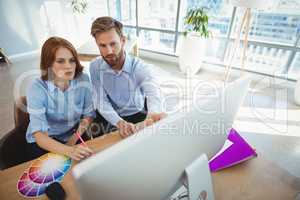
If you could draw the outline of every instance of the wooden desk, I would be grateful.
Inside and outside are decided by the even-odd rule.
[[[16,186],[17,182],[19,178],[23,173],[25,169],[29,168],[32,161],[27,162],[11,168],[6,169],[0,172],[0,200],[22,199],[26,199],[19,195]],[[95,152],[98,152],[116,143],[122,139],[120,135],[116,132],[108,135],[103,136],[87,142],[88,146]],[[73,200],[79,199],[78,197],[79,195],[75,187],[73,179],[71,173],[67,173],[63,179],[62,184],[67,193],[68,199]],[[47,199],[46,195],[42,195],[40,199]],[[77,163],[74,160],[73,165]]]
[[[281,168],[275,163],[263,158],[262,154],[258,151],[258,157],[233,167],[212,174],[212,178],[213,182],[216,200],[239,200],[243,199],[252,200],[262,200],[266,199],[279,200],[295,200],[296,195],[300,192],[300,179],[292,175],[285,170]],[[29,167],[31,162],[26,162],[26,163],[1,171],[0,172],[0,200],[13,199],[25,199],[19,195],[16,188],[17,181],[21,174]],[[96,152],[100,151],[116,143],[122,139],[117,132],[92,140],[87,143]],[[71,173],[67,173],[63,180],[62,185],[66,191],[69,200],[75,200],[80,199],[73,180]],[[44,195],[38,199],[46,199],[48,198]]]

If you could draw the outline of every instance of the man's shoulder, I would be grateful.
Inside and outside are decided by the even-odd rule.
[[[103,69],[101,70],[105,69],[106,62],[105,61],[102,57],[103,56],[100,56],[96,58],[90,62],[90,72],[92,72],[97,71]]]
[[[136,57],[132,56],[130,59],[130,63],[132,68],[133,68],[133,71],[139,70],[145,68],[147,65],[144,61],[143,59]]]
[[[140,58],[135,56],[129,56],[129,60],[130,59],[132,64],[140,64],[144,63],[143,59]]]
[[[143,59],[136,57],[132,57],[131,60],[131,64],[134,74],[137,75],[147,76],[150,72],[150,68],[151,68],[149,64],[144,61]]]

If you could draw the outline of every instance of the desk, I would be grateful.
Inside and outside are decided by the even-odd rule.
[[[252,200],[262,200],[266,199],[279,200],[294,200],[298,192],[300,192],[300,178],[295,177],[285,170],[281,168],[275,163],[264,158],[258,149],[258,157],[243,163],[212,174],[212,178],[216,200],[239,200],[243,199]],[[24,199],[17,193],[16,184],[19,177],[25,169],[29,167],[31,162],[27,162],[0,172],[0,199]],[[116,132],[103,136],[87,142],[90,147],[96,152],[100,151],[111,146],[121,140],[120,135]],[[71,173],[67,173],[62,182],[62,185],[66,191],[69,200],[75,200],[79,199],[79,195],[76,189]],[[44,195],[38,199],[46,199],[48,198]]]

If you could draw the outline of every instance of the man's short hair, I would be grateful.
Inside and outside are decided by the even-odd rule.
[[[123,35],[123,24],[120,22],[116,20],[111,17],[107,16],[103,16],[105,17],[100,17],[95,20],[92,24],[91,30],[91,34],[94,38],[95,37],[97,33],[101,33],[106,32],[114,28],[120,37],[124,36]]]

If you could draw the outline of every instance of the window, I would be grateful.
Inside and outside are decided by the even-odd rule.
[[[292,64],[291,68],[288,75],[290,78],[297,79],[299,78],[300,70],[300,53],[298,52],[295,57]]]
[[[180,31],[184,31],[184,18],[190,8],[200,7],[204,7],[208,9],[209,19],[209,27],[212,32],[214,36],[219,35],[226,35],[229,29],[231,18],[233,7],[227,4],[223,3],[222,4],[222,0],[196,0],[198,1],[192,0],[183,0],[181,1],[180,10],[179,29]]]
[[[175,30],[176,18],[177,2],[179,1],[171,0],[145,0],[141,1],[138,1],[138,14],[139,26],[145,27],[156,28],[162,29]]]
[[[111,1],[107,1],[108,3],[109,15],[119,20],[125,25],[136,25],[136,1],[132,0],[113,0]]]
[[[148,50],[171,55],[179,55],[174,51],[180,49],[180,43],[182,40],[182,33],[184,30],[184,18],[189,8],[198,7],[207,7],[209,16],[209,27],[214,37],[212,42],[208,42],[210,47],[206,54],[205,62],[221,64],[225,66],[229,57],[229,53],[237,33],[243,12],[243,8],[235,8],[228,4],[223,0],[145,0],[141,1],[137,0],[106,0],[105,4],[109,10],[108,14],[118,19],[124,23],[126,35],[139,35],[140,41],[139,47],[144,50]],[[300,53],[299,49],[300,45],[300,1],[296,0],[279,0],[276,9],[267,11],[262,11],[254,9],[251,10],[251,20],[249,34],[249,41],[245,66],[249,70],[272,75],[289,72],[289,77],[296,77],[291,74],[299,73]],[[242,50],[237,53],[233,65],[239,67],[241,63],[240,59]],[[180,4],[178,11],[178,2]]]
[[[274,75],[274,74],[283,72],[285,64],[286,64],[292,51],[260,45],[250,44],[248,46],[245,65],[245,68],[249,70],[256,71],[262,73],[266,73]],[[238,51],[237,50],[236,56],[232,64],[236,66],[234,67],[240,67],[241,65],[242,50]],[[228,50],[232,47],[233,43],[234,42],[230,42]],[[226,57],[227,62],[229,58],[229,52],[227,52]],[[241,43],[241,45],[241,50],[243,47]]]
[[[298,29],[298,25],[300,24],[300,15],[292,14],[288,13],[276,13],[264,11],[258,11],[252,8],[251,13],[251,19],[249,33],[249,40],[261,41],[281,44],[288,45],[292,45],[295,43]],[[234,30],[231,36],[235,37],[238,31],[241,19],[244,12],[238,9],[237,16],[235,20]]]
[[[109,15],[108,14],[107,5],[107,1],[105,0],[89,0],[88,3],[88,7],[87,12],[88,10],[89,18],[91,16],[95,19],[101,16]],[[90,6],[91,5],[93,6]]]
[[[164,33],[158,31],[154,31],[142,30],[140,33],[140,44],[141,48],[147,49],[160,52],[167,53],[171,54],[173,52],[174,40],[174,34]]]
[[[136,30],[137,29],[133,28],[124,27],[123,30],[125,36],[129,39],[132,37],[136,37]]]

